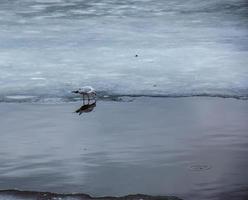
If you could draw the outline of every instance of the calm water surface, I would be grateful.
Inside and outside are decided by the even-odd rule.
[[[173,98],[169,99],[149,98],[142,98],[129,102],[98,102],[94,112],[80,115],[73,113],[81,103],[55,104],[0,104],[1,115],[0,120],[0,189],[11,189],[15,188],[25,190],[63,192],[81,192],[96,196],[109,195],[121,195],[141,193],[156,195],[175,195],[186,200],[223,199],[244,199],[248,197],[248,163],[247,159],[248,149],[248,106],[246,101],[230,99],[210,98]]]

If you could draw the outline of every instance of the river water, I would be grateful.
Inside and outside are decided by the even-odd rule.
[[[0,148],[0,189],[13,189],[65,193],[85,193],[95,196],[120,196],[141,193],[151,195],[173,195],[186,200],[235,200],[248,199],[248,174],[247,170],[248,138],[247,134],[248,126],[248,107],[246,101],[233,99],[195,97],[193,98],[140,98],[130,102],[99,101],[93,112],[80,115],[73,113],[81,103],[47,104],[5,103],[0,104],[1,115],[0,120],[1,133]]]

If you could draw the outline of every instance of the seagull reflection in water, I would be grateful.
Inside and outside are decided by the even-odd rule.
[[[87,104],[83,104],[80,108],[75,111],[76,114],[77,112],[80,116],[82,113],[88,113],[93,111],[96,106],[96,101],[90,104],[89,103]]]

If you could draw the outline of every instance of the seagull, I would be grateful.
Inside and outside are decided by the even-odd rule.
[[[74,93],[79,94],[83,97],[83,101],[85,101],[85,96],[87,97],[88,103],[89,105],[90,99],[92,99],[93,98],[96,102],[96,93],[93,87],[89,86],[84,86],[84,87],[77,89],[79,90],[71,91]]]

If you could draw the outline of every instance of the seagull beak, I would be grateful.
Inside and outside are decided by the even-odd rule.
[[[79,93],[79,91],[75,90],[77,91],[72,91],[72,93]]]

